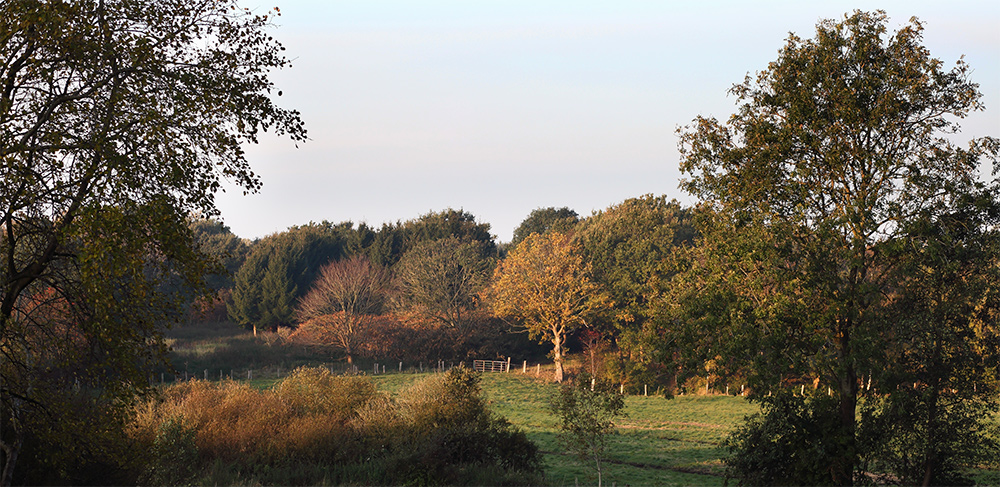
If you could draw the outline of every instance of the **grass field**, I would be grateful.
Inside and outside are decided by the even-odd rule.
[[[609,460],[604,475],[605,485],[722,485],[724,480],[719,444],[728,431],[756,408],[739,397],[719,396],[682,396],[669,400],[662,397],[629,396],[626,400],[627,417],[619,421],[619,428],[609,443]],[[484,374],[482,385],[495,411],[526,431],[543,452],[547,480],[554,485],[594,484],[596,477],[590,466],[581,464],[576,457],[564,452],[557,442],[558,420],[548,412],[548,403],[559,385],[535,378],[532,373],[513,372]],[[397,374],[372,377],[382,390],[395,391],[420,378],[423,374]]]
[[[609,442],[609,459],[604,472],[605,485],[724,485],[721,441],[746,415],[758,411],[757,407],[736,396],[714,395],[695,395],[667,399],[657,396],[627,396],[625,412],[628,416],[618,421],[618,429]],[[174,330],[168,333],[176,368],[180,370],[237,370],[254,369],[254,387],[269,388],[284,374],[301,365],[345,366],[299,347],[270,343],[232,325],[220,324],[213,326]],[[509,373],[488,373],[483,375],[482,385],[494,410],[525,431],[543,452],[547,482],[553,485],[594,485],[597,477],[592,469],[564,451],[557,443],[557,419],[548,412],[548,404],[559,386],[545,379],[551,376],[551,367],[542,366],[541,379],[535,377],[534,369],[529,368],[526,375],[517,367]],[[371,376],[380,389],[393,393],[431,374],[428,373],[397,373]],[[1000,485],[1000,470],[994,465],[975,472],[977,484]],[[371,364],[361,360],[360,370],[371,370]]]

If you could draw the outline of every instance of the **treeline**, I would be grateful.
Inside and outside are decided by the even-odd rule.
[[[540,208],[532,211],[515,231],[512,243],[498,244],[487,223],[479,222],[468,212],[449,209],[375,229],[365,224],[323,222],[297,226],[252,242],[241,239],[216,220],[193,219],[190,226],[201,251],[219,260],[218,272],[207,279],[215,294],[195,304],[192,320],[230,320],[256,332],[290,326],[299,339],[335,348],[346,361],[360,355],[416,360],[486,358],[539,354],[533,342],[559,340],[561,349],[588,347],[602,367],[601,373],[620,384],[652,384],[674,392],[678,387],[678,370],[666,366],[662,356],[642,351],[656,315],[655,300],[670,277],[669,257],[675,248],[692,244],[695,236],[691,210],[663,196],[648,195],[627,200],[583,219],[570,208]],[[556,334],[539,329],[529,341],[518,331],[535,325],[503,311],[492,288],[499,277],[497,266],[519,248],[526,249],[525,241],[543,235],[563,235],[569,254],[586,265],[565,278],[590,281],[608,302]],[[558,267],[558,257],[548,254],[539,265]]]

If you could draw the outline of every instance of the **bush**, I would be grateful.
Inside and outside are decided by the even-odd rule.
[[[533,472],[539,468],[537,446],[530,442],[524,433],[513,426],[504,418],[495,415],[488,409],[480,385],[480,375],[469,368],[453,368],[444,376],[432,377],[404,392],[403,401],[411,433],[425,456],[425,461],[443,461],[447,463],[474,463],[493,464],[503,468]]]
[[[614,418],[623,414],[624,398],[614,390],[611,384],[604,381],[591,380],[591,376],[584,373],[571,382],[563,385],[551,405],[551,412],[560,419],[560,443],[578,456],[582,462],[592,462],[598,478],[598,486],[602,485],[602,462],[605,456],[607,435],[614,430]]]
[[[168,419],[160,425],[151,449],[152,460],[148,468],[146,479],[150,485],[180,485],[188,483],[194,476],[197,471],[199,458],[197,446],[195,442],[196,431],[185,423],[182,417],[174,417]]]
[[[300,368],[269,391],[260,391],[236,382],[213,383],[193,381],[168,387],[158,399],[141,405],[136,412],[131,436],[154,453],[145,477],[156,484],[186,483],[199,468],[195,480],[204,483],[251,483],[301,485],[320,483],[387,484],[455,484],[482,483],[483,472],[493,472],[489,483],[529,484],[540,469],[537,448],[523,433],[489,411],[479,385],[479,375],[462,367],[415,385],[398,402],[378,392],[368,378],[334,376],[322,368]]]
[[[837,404],[833,398],[818,396],[808,399],[784,392],[773,396],[760,398],[762,412],[747,417],[745,423],[734,431],[725,442],[731,456],[725,459],[727,477],[737,479],[739,485],[832,485],[837,457],[839,420],[837,413]]]

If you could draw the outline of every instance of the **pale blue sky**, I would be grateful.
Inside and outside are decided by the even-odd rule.
[[[985,96],[987,110],[963,121],[963,136],[1000,136],[1000,8],[992,1],[774,1],[636,2],[452,1],[448,2],[247,0],[244,5],[261,11],[276,4],[282,11],[273,34],[285,44],[294,67],[274,74],[283,106],[300,109],[312,140],[296,149],[290,141],[266,137],[247,154],[265,187],[250,197],[233,190],[218,197],[224,220],[241,237],[254,238],[312,221],[364,221],[374,226],[451,207],[472,213],[504,242],[534,207],[568,206],[583,216],[643,193],[666,194],[686,202],[693,201],[677,189],[679,179],[676,128],[701,115],[726,118],[735,106],[728,87],[773,61],[789,32],[810,38],[820,18],[838,18],[855,9],[886,9],[894,29],[915,15],[925,22],[925,45],[949,66],[964,53]]]

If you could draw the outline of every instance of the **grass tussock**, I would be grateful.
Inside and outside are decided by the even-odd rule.
[[[537,449],[520,430],[489,410],[479,385],[479,376],[465,368],[430,378],[393,397],[379,391],[369,378],[337,376],[322,368],[301,368],[269,390],[258,390],[242,383],[193,381],[165,388],[157,399],[142,404],[136,412],[132,436],[154,454],[144,480],[151,484],[248,484],[318,485],[327,484],[394,484],[447,485],[500,484],[520,485],[538,483],[540,468]]]

